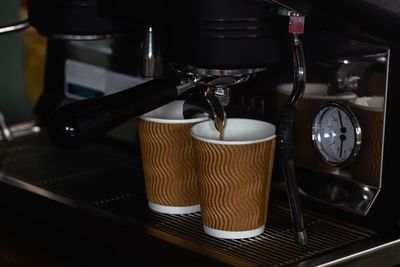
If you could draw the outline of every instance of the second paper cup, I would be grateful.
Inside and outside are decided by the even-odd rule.
[[[275,145],[275,126],[267,122],[247,119],[228,119],[224,132],[223,140],[219,140],[220,136],[212,121],[202,122],[192,127],[191,134],[194,139],[197,161],[197,168],[199,179],[201,213],[204,231],[208,234],[215,237],[236,239],[237,238],[248,238],[261,234],[264,230],[267,218],[268,204]]]
[[[201,116],[191,119],[184,119],[183,114],[183,101],[178,100],[170,103],[155,110],[140,116],[138,126],[144,176],[145,182],[146,192],[149,208],[158,212],[172,214],[184,214],[200,211],[194,149],[190,131],[191,127],[198,123],[209,119],[205,116]]]

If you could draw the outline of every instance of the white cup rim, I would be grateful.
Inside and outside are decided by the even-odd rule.
[[[350,104],[354,107],[356,107],[363,110],[378,112],[382,112],[384,111],[385,101],[385,97],[383,96],[370,96],[368,97],[358,97],[351,101]]]
[[[276,129],[275,125],[265,121],[243,118],[228,118],[226,122],[224,140],[219,140],[219,132],[215,128],[213,121],[207,121],[201,122],[195,125],[191,128],[190,133],[192,137],[203,142],[216,144],[223,145],[239,145],[254,144],[268,141],[273,139],[276,137],[275,133]],[[240,124],[243,124],[248,127],[243,127],[236,133],[229,132],[232,131],[230,127],[236,127]],[[255,132],[251,128],[249,127],[253,127]],[[251,136],[247,139],[246,136]]]
[[[183,108],[184,100],[176,100],[169,103],[151,111],[140,116],[139,115],[139,119],[152,122],[168,124],[185,124],[196,123],[204,121],[209,119],[208,116],[202,114],[198,117],[187,119],[183,118]]]

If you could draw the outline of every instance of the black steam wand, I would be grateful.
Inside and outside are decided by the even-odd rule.
[[[291,31],[291,26],[289,26],[289,30],[292,34],[292,46],[294,70],[294,79],[292,92],[287,102],[279,113],[278,115],[277,132],[277,151],[286,185],[289,205],[295,233],[295,239],[299,244],[304,245],[307,243],[307,235],[302,214],[297,181],[295,173],[294,164],[293,130],[293,122],[298,104],[304,92],[306,81],[306,70],[304,54],[301,40],[299,38],[298,33],[302,33],[302,27],[300,31],[297,29]],[[304,17],[294,16],[295,21],[302,18],[302,22],[304,26]],[[291,23],[293,23],[291,16]]]

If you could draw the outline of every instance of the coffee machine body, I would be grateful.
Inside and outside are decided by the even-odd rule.
[[[386,25],[398,23],[400,10],[393,1],[383,5],[367,0],[350,1],[341,4],[331,1],[325,5],[312,1],[260,1],[254,0],[222,1],[149,1],[139,3],[120,1],[28,1],[31,25],[48,38],[47,49],[45,88],[35,108],[36,124],[41,130],[27,131],[9,127],[16,137],[3,147],[0,181],[57,203],[95,216],[91,221],[107,218],[113,226],[122,223],[146,240],[150,237],[165,241],[185,251],[192,251],[200,261],[217,261],[221,264],[280,265],[311,265],[351,261],[379,248],[397,246],[400,214],[394,206],[399,201],[397,171],[397,151],[400,147],[396,132],[398,91],[400,64],[400,44]],[[165,216],[148,211],[143,201],[143,189],[135,114],[132,108],[120,108],[146,101],[159,105],[177,98],[186,99],[187,94],[169,93],[160,97],[164,87],[175,89],[182,85],[197,83],[220,86],[221,78],[233,78],[224,108],[227,117],[245,117],[276,123],[278,114],[291,95],[298,73],[294,72],[293,50],[288,31],[290,16],[305,16],[304,34],[298,34],[303,44],[307,73],[307,81],[293,121],[293,150],[295,170],[309,242],[304,246],[297,244],[292,237],[293,227],[286,194],[287,184],[278,163],[274,166],[270,212],[266,232],[258,238],[239,241],[214,240],[199,231],[200,215],[186,216]],[[97,105],[90,109],[90,123],[100,122],[97,131],[95,136],[87,135],[75,150],[58,149],[48,140],[46,127],[50,116],[61,107],[87,100]],[[150,81],[154,89],[101,102],[111,114],[127,113],[109,124],[101,121],[105,114],[96,101],[120,92],[129,91]],[[32,166],[28,175],[13,166],[11,158]],[[57,169],[44,172],[35,169],[30,161],[39,166],[52,164]],[[142,72],[142,66],[152,66],[156,63],[158,67]],[[73,114],[86,114],[85,110],[71,110]],[[65,158],[74,158],[65,169]],[[19,132],[27,133],[28,137],[17,138]],[[376,254],[372,253],[370,260],[376,260]],[[72,14],[78,14],[79,19],[72,19]],[[3,133],[0,142],[6,142]],[[129,98],[138,102],[130,104]],[[360,10],[355,16],[353,9]],[[88,19],[93,23],[85,24]]]

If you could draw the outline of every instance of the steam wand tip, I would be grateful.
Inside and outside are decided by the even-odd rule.
[[[308,238],[306,230],[305,229],[299,232],[295,232],[295,240],[296,240],[298,244],[302,245],[306,245],[306,244],[308,240]]]

